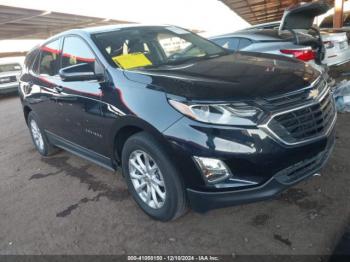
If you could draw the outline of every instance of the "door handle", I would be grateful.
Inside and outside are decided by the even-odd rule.
[[[56,86],[55,85],[54,90],[59,93],[63,92],[63,87],[61,86]]]

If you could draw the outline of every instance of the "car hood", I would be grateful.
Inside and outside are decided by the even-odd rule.
[[[19,76],[21,73],[21,71],[13,71],[9,72],[0,72],[0,77],[4,77],[15,76]]]
[[[269,97],[294,91],[302,88],[308,86],[317,79],[320,73],[311,66],[302,62],[287,57],[267,54],[244,52],[237,52],[235,53],[209,59],[205,59],[191,63],[187,63],[175,66],[164,66],[153,69],[148,69],[129,71],[124,71],[124,73],[129,80],[135,81],[146,84],[148,88],[156,89],[171,94],[197,100],[223,100],[221,101],[244,99],[255,99],[261,97]]]

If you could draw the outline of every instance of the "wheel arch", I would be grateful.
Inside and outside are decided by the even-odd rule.
[[[133,116],[126,118],[122,120],[118,126],[113,130],[113,158],[119,165],[121,161],[121,155],[124,145],[128,138],[135,134],[139,132],[146,132],[153,136],[162,146],[166,147],[167,142],[162,133],[162,132],[155,127],[141,119]]]
[[[24,117],[27,124],[28,124],[28,117],[29,113],[33,110],[27,105],[26,104],[23,108]]]

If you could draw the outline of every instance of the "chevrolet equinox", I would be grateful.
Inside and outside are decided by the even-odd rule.
[[[35,147],[41,155],[48,156],[60,148],[71,152],[114,171],[120,166],[130,192],[143,211],[153,218],[164,221],[174,219],[184,214],[188,206],[201,213],[211,209],[272,198],[287,188],[317,173],[326,162],[333,148],[336,113],[326,75],[303,62],[292,58],[267,54],[229,51],[199,36],[179,27],[169,26],[119,25],[72,30],[56,35],[28,53],[20,80],[20,96],[26,121]]]

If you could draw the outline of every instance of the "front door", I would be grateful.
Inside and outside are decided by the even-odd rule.
[[[58,101],[58,110],[64,115],[60,120],[60,125],[64,128],[62,137],[67,140],[87,149],[100,153],[97,146],[103,143],[104,138],[102,134],[101,117],[101,85],[97,80],[85,81],[60,81],[59,85],[61,89]],[[93,68],[97,62],[95,54],[84,40],[77,36],[69,36],[64,38],[62,50],[60,68],[64,68],[81,63],[86,63]]]

